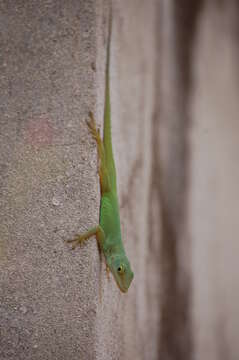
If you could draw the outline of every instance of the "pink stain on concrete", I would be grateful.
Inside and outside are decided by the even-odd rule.
[[[34,146],[39,147],[44,146],[51,145],[53,141],[54,130],[50,123],[48,118],[45,116],[42,116],[29,120],[27,125],[26,132],[26,142]]]

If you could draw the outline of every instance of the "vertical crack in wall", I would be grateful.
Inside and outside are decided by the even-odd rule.
[[[170,18],[173,24],[172,43],[166,46],[174,47],[169,56],[175,55],[175,59],[171,59],[176,76],[170,87],[170,92],[174,97],[173,109],[167,107],[168,114],[161,113],[162,101],[170,101],[161,95],[161,80],[160,75],[164,68],[161,58],[162,44],[163,39],[159,36],[157,46],[158,50],[157,65],[158,72],[155,87],[156,85],[155,113],[153,121],[152,148],[153,153],[152,170],[150,220],[154,211],[152,204],[156,196],[160,207],[161,220],[161,230],[159,263],[160,311],[159,359],[168,360],[181,360],[193,359],[193,345],[191,319],[191,281],[190,266],[183,266],[186,260],[190,265],[190,242],[187,232],[187,203],[189,176],[189,153],[188,134],[190,126],[189,106],[190,94],[192,87],[192,48],[196,30],[197,19],[204,1],[177,0],[172,3]],[[160,143],[159,136],[162,126],[161,122],[164,115],[167,119],[164,125],[169,139]],[[162,16],[162,7],[158,7],[158,25],[157,34],[161,34],[163,25]],[[161,149],[167,153],[166,161],[161,154]],[[151,225],[150,244],[154,235]]]

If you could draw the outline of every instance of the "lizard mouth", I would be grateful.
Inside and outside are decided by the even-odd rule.
[[[116,281],[117,284],[119,289],[120,289],[121,292],[125,293],[127,292],[132,281],[134,276],[132,272],[132,276],[127,285],[126,285],[122,282]]]
[[[128,290],[128,288],[122,286],[118,284],[117,284],[119,288],[121,291],[121,292],[126,293]]]
[[[128,290],[129,286],[125,286],[124,282],[122,281],[118,281],[120,280],[115,276],[114,275],[116,283],[118,287],[121,292],[126,293]]]

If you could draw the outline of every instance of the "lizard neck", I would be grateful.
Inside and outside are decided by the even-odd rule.
[[[106,258],[106,260],[109,260],[110,262],[110,259],[121,254],[125,254],[120,234],[119,234],[117,238],[114,238],[114,240],[108,238],[107,245],[104,250],[104,254]]]

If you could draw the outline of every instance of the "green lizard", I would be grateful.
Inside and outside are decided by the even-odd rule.
[[[112,26],[112,16],[110,12],[109,29],[109,36],[107,46],[106,73],[105,74],[105,96],[104,119],[104,129],[103,142],[101,139],[99,131],[96,126],[93,114],[90,112],[90,119],[87,124],[93,137],[96,141],[99,160],[99,173],[101,193],[100,216],[99,225],[82,234],[78,235],[72,240],[67,241],[73,243],[73,249],[95,234],[100,248],[103,252],[105,257],[107,269],[111,271],[118,286],[122,292],[127,292],[134,275],[131,269],[129,261],[126,255],[122,241],[121,234],[120,220],[117,190],[116,171],[112,148],[111,131],[110,87],[110,77],[109,73],[110,61],[110,49]]]

